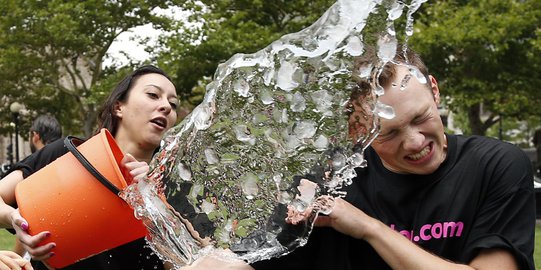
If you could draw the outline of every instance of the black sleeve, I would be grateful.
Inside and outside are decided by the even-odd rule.
[[[35,172],[44,167],[58,158],[68,152],[66,147],[64,145],[64,138],[61,138],[47,145],[43,148],[29,156],[14,166],[14,170],[22,170],[24,179],[26,178]]]
[[[477,254],[481,249],[500,248],[508,250],[513,254],[522,270],[534,270],[533,256],[535,233],[535,196],[533,186],[533,174],[528,157],[519,148],[509,145],[505,145],[502,150],[503,153],[487,164],[486,172],[492,172],[489,176],[489,184],[478,215],[473,227],[471,235],[473,236],[466,246],[467,251],[463,254]],[[469,261],[474,258],[465,258]]]
[[[5,175],[7,175],[16,170],[21,170],[23,173],[23,177],[27,177],[26,176],[31,174],[32,169],[29,164],[31,164],[33,163],[32,159],[35,158],[37,152],[36,152],[31,155],[28,156],[19,162],[15,163],[10,169],[11,170],[7,171]]]

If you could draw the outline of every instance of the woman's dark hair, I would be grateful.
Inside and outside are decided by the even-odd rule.
[[[154,73],[162,75],[172,82],[171,78],[161,69],[151,65],[146,65],[138,68],[124,78],[120,81],[106,100],[103,106],[100,108],[98,116],[98,133],[100,129],[105,128],[114,136],[118,128],[118,119],[115,115],[114,111],[116,102],[123,102],[127,100],[130,91],[135,81],[142,75]]]

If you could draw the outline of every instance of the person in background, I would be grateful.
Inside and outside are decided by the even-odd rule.
[[[347,270],[359,269],[398,270],[436,269],[509,270],[535,270],[533,255],[535,227],[535,204],[532,167],[528,158],[521,149],[509,143],[480,136],[446,135],[438,109],[440,91],[436,79],[430,75],[421,58],[409,48],[405,55],[400,45],[394,60],[385,65],[378,82],[385,90],[379,101],[394,108],[395,117],[391,119],[380,119],[380,133],[365,153],[368,167],[356,169],[357,175],[352,184],[343,188],[347,193],[346,198],[335,198],[332,211],[328,216],[320,215],[315,222],[316,226],[305,245],[284,256],[249,264],[241,262],[224,262],[210,256],[204,257],[186,269],[324,269]],[[365,117],[353,98],[348,106],[351,110],[350,125]],[[358,91],[371,91],[375,80],[358,80]],[[354,70],[361,70],[361,66],[376,62],[376,58],[363,56]],[[422,76],[417,76],[415,70],[419,70]]]
[[[159,147],[161,139],[165,132],[176,123],[178,100],[175,87],[164,71],[153,66],[143,66],[126,76],[115,88],[105,102],[100,112],[98,122],[98,131],[102,128],[108,129],[121,149],[126,155],[120,164],[124,171],[129,171],[126,177],[141,178],[148,170],[148,163],[151,159],[155,150]],[[32,155],[27,164],[28,170],[10,178],[0,181],[0,209],[0,225],[7,228],[13,227],[19,239],[34,260],[40,261],[45,260],[55,255],[55,243],[38,246],[41,242],[51,235],[49,231],[40,232],[32,236],[26,232],[31,225],[25,220],[16,209],[14,191],[15,185],[33,173],[67,152],[62,140],[57,140]],[[145,240],[142,238],[85,259],[63,269],[132,269],[155,270],[164,269],[164,264],[152,251],[146,244]],[[34,269],[46,269],[47,266],[42,263],[36,263]]]
[[[49,115],[40,115],[34,120],[30,129],[30,136],[29,138],[31,153],[33,153],[42,148],[46,145],[62,137],[62,129],[57,119]]]

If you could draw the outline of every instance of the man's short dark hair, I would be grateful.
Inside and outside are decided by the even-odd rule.
[[[58,139],[62,136],[62,130],[60,125],[56,118],[49,115],[41,115],[34,120],[30,129],[31,132],[35,132],[39,135],[42,142],[45,145]]]

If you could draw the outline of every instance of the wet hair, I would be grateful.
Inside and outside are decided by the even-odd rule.
[[[395,56],[392,62],[387,63],[384,67],[382,72],[379,78],[379,84],[384,87],[388,86],[395,78],[397,72],[397,68],[400,64],[409,65],[416,67],[425,77],[428,83],[430,81],[429,76],[428,69],[419,55],[407,46],[400,44],[397,47]],[[403,50],[405,46],[405,51]]]
[[[56,118],[52,116],[48,115],[39,115],[33,122],[30,128],[30,132],[35,132],[39,135],[42,142],[45,145],[54,141],[58,139],[62,136],[62,130],[60,125]]]
[[[416,67],[423,75],[429,83],[429,74],[428,69],[419,55],[408,46],[400,44],[397,47],[395,55],[392,61],[385,64],[378,78],[378,82],[380,86],[385,87],[389,85],[394,80],[397,73],[397,67],[403,65],[408,65]],[[355,70],[359,70],[363,67],[377,67],[380,61],[377,56],[376,50],[371,47],[367,47],[365,53],[355,60]],[[372,82],[371,80],[375,78],[375,73],[378,71],[373,68],[372,71],[372,78],[368,79],[359,77],[358,74],[354,74],[353,79],[357,82],[359,88],[366,91],[369,89]]]
[[[98,118],[98,126],[97,133],[101,128],[106,128],[114,136],[118,128],[119,120],[114,112],[116,103],[119,102],[124,102],[128,99],[129,93],[134,83],[140,76],[153,73],[162,75],[172,82],[171,78],[161,69],[151,65],[146,65],[138,68],[126,76],[120,81],[106,100],[104,104],[99,111]]]

